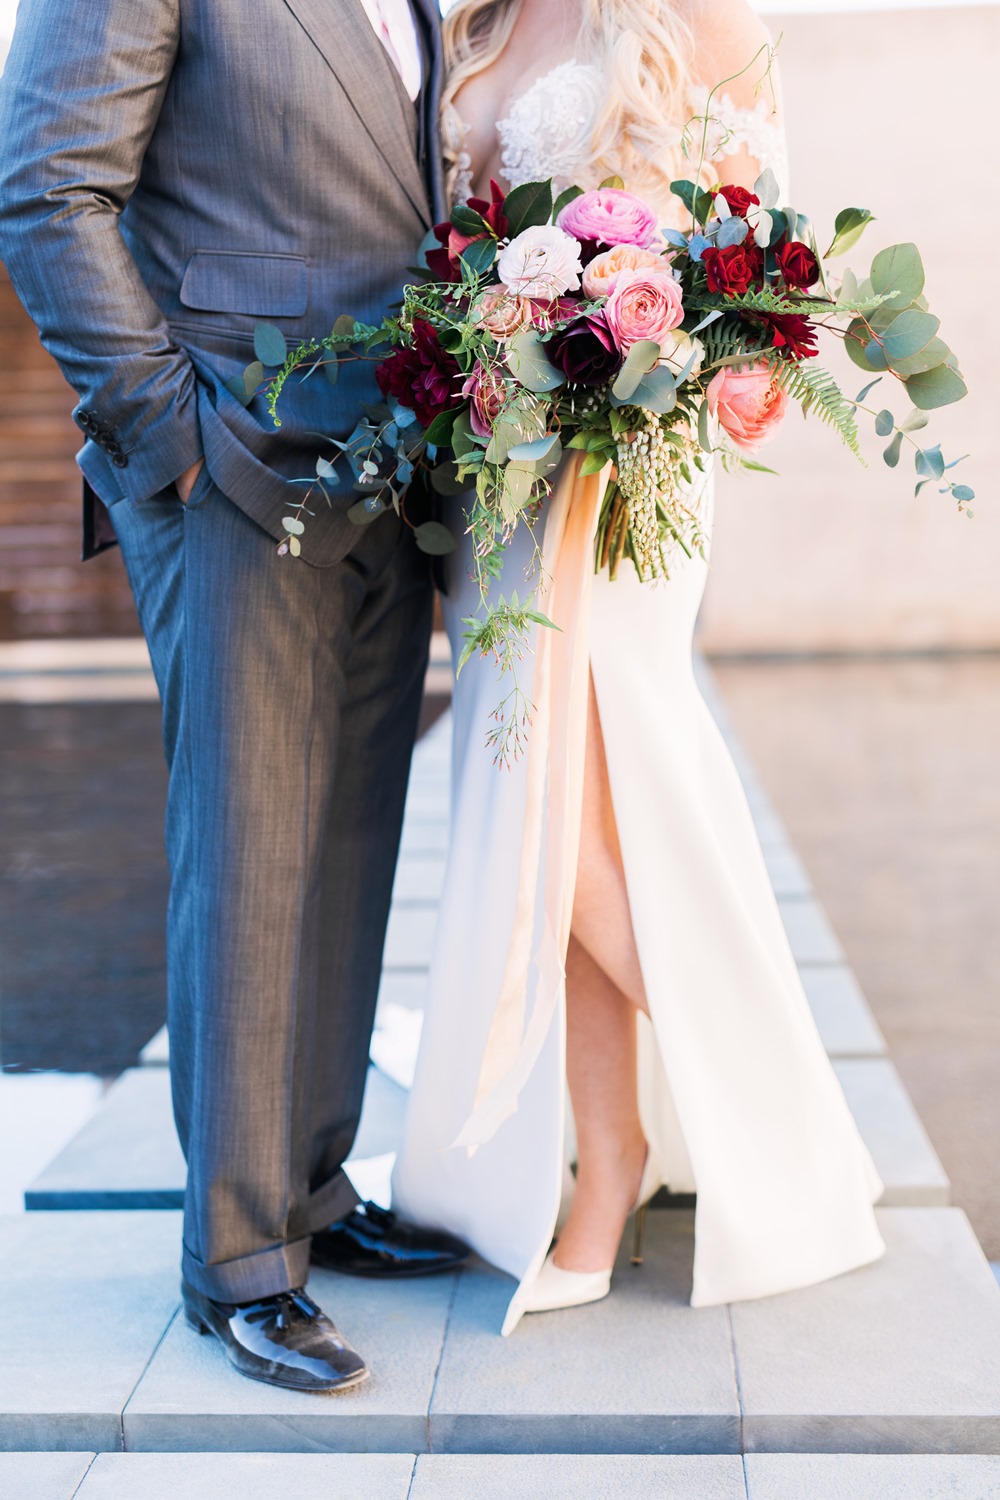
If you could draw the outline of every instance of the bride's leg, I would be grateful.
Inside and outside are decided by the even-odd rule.
[[[604,1270],[614,1262],[626,1219],[637,1194],[645,1156],[645,1142],[638,1112],[636,1066],[636,1009],[647,1005],[634,939],[595,694],[591,682],[579,872],[567,966],[567,1075],[577,1128],[577,1186],[571,1213],[560,1235],[554,1261],[560,1268],[578,1271]]]
[[[609,980],[579,942],[571,937],[567,959],[567,1075],[577,1130],[577,1183],[571,1212],[561,1232],[554,1258],[558,1267],[575,1271],[600,1271],[613,1265],[627,1217],[638,1191],[645,1157],[645,1143],[637,1107],[636,1052],[636,1009]]]
[[[634,936],[595,691],[592,679],[589,685],[588,720],[580,848],[572,924],[573,933],[614,986],[636,1006],[649,1012]]]

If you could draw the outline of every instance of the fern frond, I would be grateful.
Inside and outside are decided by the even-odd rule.
[[[810,360],[791,361],[782,359],[772,362],[772,368],[784,390],[801,406],[804,413],[814,412],[820,420],[836,429],[844,442],[861,462],[865,462],[859,447],[854,403],[844,395],[833,376]]]
[[[711,367],[745,353],[749,363],[758,352],[770,345],[770,336],[766,330],[757,331],[740,319],[722,317],[710,325],[697,335],[705,350],[705,367]]]

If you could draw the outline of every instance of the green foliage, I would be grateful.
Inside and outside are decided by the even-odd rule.
[[[835,233],[825,257],[828,259],[846,252],[859,240],[866,226],[875,218],[867,209],[847,208],[839,212],[835,220]]]
[[[553,206],[551,181],[525,183],[511,190],[505,199],[504,212],[507,219],[509,236],[513,238],[527,228],[547,224],[552,214]]]
[[[843,394],[832,375],[825,369],[817,367],[814,360],[780,360],[772,366],[782,386],[792,399],[796,400],[805,414],[814,413],[820,420],[836,430],[843,441],[858,458],[862,459],[859,445],[855,414],[855,404]]]

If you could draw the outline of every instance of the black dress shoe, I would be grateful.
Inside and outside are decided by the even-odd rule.
[[[231,1363],[240,1373],[259,1381],[299,1391],[332,1392],[356,1386],[368,1378],[369,1372],[361,1356],[344,1340],[332,1322],[302,1290],[294,1290],[240,1305],[214,1301],[184,1282],[182,1289],[185,1317],[200,1335],[213,1334],[220,1339]]]
[[[356,1276],[377,1278],[423,1275],[451,1270],[466,1260],[471,1252],[463,1241],[443,1231],[428,1230],[399,1220],[396,1214],[368,1201],[360,1205],[346,1217],[314,1235],[312,1241],[312,1261],[321,1267]]]

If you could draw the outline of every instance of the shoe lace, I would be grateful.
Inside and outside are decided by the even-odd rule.
[[[320,1309],[302,1289],[293,1289],[271,1296],[255,1308],[246,1310],[246,1319],[247,1323],[260,1323],[274,1321],[278,1329],[286,1329],[299,1320],[314,1321],[320,1314]]]

